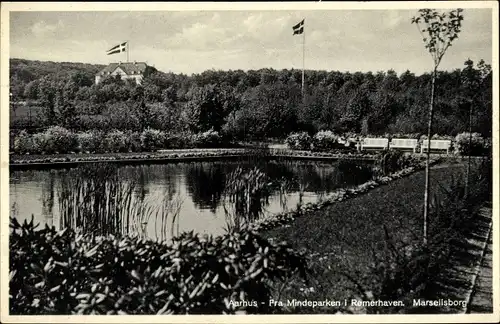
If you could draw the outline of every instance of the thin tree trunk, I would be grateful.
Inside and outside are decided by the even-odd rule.
[[[423,241],[424,245],[427,245],[428,218],[429,206],[430,177],[430,148],[431,138],[434,102],[435,86],[435,82],[437,71],[437,67],[435,67],[433,71],[432,77],[431,90],[431,96],[429,108],[428,121],[428,138],[426,160],[425,186],[424,199],[423,234]]]
[[[472,101],[468,104],[470,104],[469,111],[469,136],[468,153],[467,151],[468,156],[465,187],[465,198],[469,197],[468,196],[468,194],[470,175],[471,157],[471,153],[472,133],[472,119],[473,105]]]

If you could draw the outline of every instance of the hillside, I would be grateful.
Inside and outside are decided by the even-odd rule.
[[[37,61],[12,58],[10,61],[10,78],[14,77],[21,81],[27,83],[33,80],[41,78],[46,75],[51,74],[68,74],[76,72],[82,72],[92,74],[96,73],[106,65],[89,64],[85,63],[59,62],[45,61]]]
[[[302,93],[300,70],[278,70],[272,69],[224,71],[208,70],[199,74],[189,75],[157,72],[146,76],[140,86],[113,79],[94,85],[94,75],[103,65],[43,62],[12,59],[11,64],[11,90],[14,101],[37,101],[44,117],[31,120],[21,116],[21,111],[11,115],[24,120],[11,124],[19,127],[44,127],[54,123],[61,123],[68,127],[82,130],[111,128],[129,130],[138,126],[140,121],[154,128],[169,130],[176,128],[196,131],[219,130],[236,137],[246,138],[250,133],[257,138],[284,137],[291,132],[304,131],[312,133],[326,129],[341,133],[349,132],[377,134],[392,133],[424,133],[427,129],[427,113],[429,102],[430,74],[418,75],[407,71],[399,75],[393,70],[371,72],[305,71],[305,85]],[[468,128],[470,104],[473,104],[473,129],[488,136],[491,132],[492,102],[492,75],[490,66],[481,61],[474,66],[474,62],[467,60],[464,68],[451,71],[439,71],[436,83],[434,121],[434,133],[455,135]]]
[[[48,75],[53,75],[59,77],[64,77],[79,72],[93,79],[94,75],[106,65],[104,65],[81,63],[61,62],[41,61],[36,61],[23,59],[11,58],[9,70],[10,74],[11,92],[16,95],[30,82],[34,80],[40,79]]]

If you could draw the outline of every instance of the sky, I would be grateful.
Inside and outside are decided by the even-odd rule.
[[[10,57],[46,61],[56,61],[106,64],[126,60],[126,54],[106,55],[106,51],[121,42],[129,41],[129,60],[145,62],[162,71],[188,74],[211,70],[244,70],[264,68],[285,69],[302,69],[303,59],[303,35],[292,36],[292,26],[305,18],[305,69],[368,72],[385,71],[392,69],[399,73],[409,70],[417,75],[431,71],[433,64],[415,24],[411,24],[411,18],[417,14],[417,9],[405,10],[392,10],[336,10],[210,11],[76,11],[10,12]],[[492,60],[492,9],[474,9],[466,8],[464,12],[462,32],[444,57],[439,69],[444,70],[461,69],[467,57],[476,62],[483,58],[489,64]]]

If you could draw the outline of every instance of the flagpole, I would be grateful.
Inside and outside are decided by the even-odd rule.
[[[306,36],[305,38],[306,32],[305,26],[305,22],[304,20],[303,31],[303,61],[302,78],[302,98],[304,102],[304,94],[305,76],[304,72],[305,68],[305,46]]]
[[[130,48],[129,50],[130,46],[129,48],[129,42],[127,39],[127,64],[129,61],[129,56]]]

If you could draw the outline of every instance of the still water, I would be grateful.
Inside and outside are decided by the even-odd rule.
[[[267,181],[281,184],[277,187],[273,186],[260,210],[261,217],[270,214],[295,209],[298,203],[317,202],[336,189],[351,187],[371,179],[370,166],[365,163],[308,162],[300,161],[250,161],[195,162],[143,165],[113,167],[119,183],[129,185],[131,200],[128,205],[117,203],[119,192],[115,187],[102,187],[102,196],[94,196],[93,204],[97,206],[96,200],[114,201],[115,205],[123,205],[130,210],[135,204],[135,215],[141,215],[134,219],[136,226],[127,232],[161,240],[168,239],[184,231],[218,235],[224,233],[231,210],[231,202],[226,199],[228,176],[239,167],[243,170],[249,170],[256,167],[264,173]],[[10,215],[21,221],[33,217],[37,223],[50,225],[59,228],[63,227],[68,216],[76,212],[69,207],[81,204],[87,198],[84,193],[79,196],[75,192],[89,186],[92,177],[80,172],[80,168],[60,169],[10,171]],[[104,182],[113,176],[104,173],[101,178]]]

